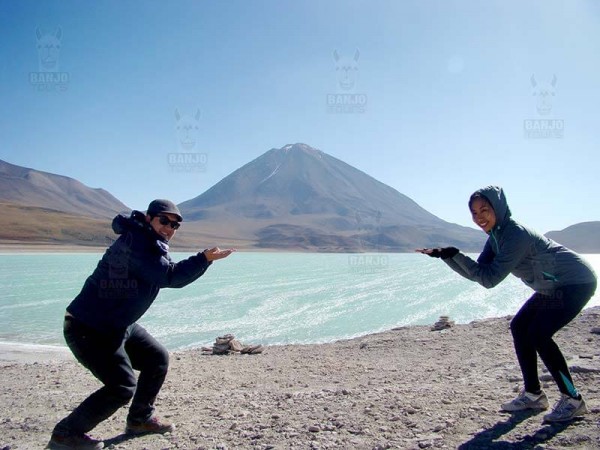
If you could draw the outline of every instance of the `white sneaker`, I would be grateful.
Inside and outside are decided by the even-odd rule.
[[[516,398],[509,402],[501,405],[502,410],[512,412],[533,409],[541,409],[539,410],[547,409],[549,405],[547,397],[544,391],[539,394],[535,394],[527,392],[523,389],[522,389]]]
[[[562,393],[561,397],[554,406],[552,412],[544,416],[544,422],[561,422],[568,421],[576,417],[582,416],[588,412],[586,404],[583,398],[578,400]]]

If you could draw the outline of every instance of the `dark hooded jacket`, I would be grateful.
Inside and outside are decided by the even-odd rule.
[[[89,326],[100,330],[121,332],[140,318],[147,310],[158,295],[160,288],[180,288],[198,279],[211,264],[201,252],[177,263],[173,262],[168,252],[168,244],[145,220],[145,215],[138,211],[133,211],[130,217],[119,215],[114,218],[112,225],[114,232],[120,236],[106,251],[93,273],[87,279],[81,291],[68,307],[67,311],[80,321]]]
[[[461,253],[444,260],[452,269],[464,277],[477,282],[488,289],[497,285],[511,273],[522,280],[525,284],[537,292],[550,295],[556,288],[567,285],[594,283],[597,279],[591,266],[576,253],[513,220],[502,187],[489,186],[476,192],[486,198],[494,210],[496,217],[496,224],[490,232],[482,252],[476,261]]]

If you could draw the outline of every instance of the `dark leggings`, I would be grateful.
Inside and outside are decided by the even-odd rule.
[[[88,432],[101,422],[109,417],[133,398],[127,421],[142,422],[150,418],[154,410],[154,402],[167,374],[169,357],[166,349],[160,344],[140,325],[134,323],[123,333],[115,334],[99,332],[72,318],[66,318],[64,332],[66,341],[77,360],[105,385],[93,393],[55,427],[55,432],[61,434],[79,434]],[[137,383],[133,369],[141,371]]]
[[[536,293],[526,302],[511,322],[510,326],[514,341],[514,345],[524,380],[524,387],[527,392],[536,392],[541,388],[537,368],[537,353],[559,387],[560,392],[572,396],[577,395],[567,364],[559,348],[552,338],[555,333],[566,325],[577,316],[594,294],[596,287],[596,282],[587,284],[563,286],[559,288],[551,295]]]

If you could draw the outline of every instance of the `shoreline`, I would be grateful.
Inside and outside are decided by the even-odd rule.
[[[510,415],[499,411],[500,404],[514,397],[518,391],[521,379],[508,328],[510,317],[500,317],[456,325],[441,331],[431,331],[431,326],[409,326],[326,344],[267,346],[261,355],[204,356],[199,349],[171,352],[170,372],[156,402],[158,415],[177,424],[173,434],[132,437],[122,434],[128,408],[122,408],[90,432],[93,437],[104,439],[106,447],[122,450],[206,449],[277,449],[363,449],[367,450],[398,449],[591,449],[600,447],[600,337],[590,330],[600,326],[600,306],[586,310],[555,337],[566,357],[576,385],[587,401],[589,414],[571,423],[550,425],[542,423],[543,413],[530,412]],[[54,425],[100,385],[88,371],[72,359],[6,364],[0,371],[0,448],[14,450],[44,448]],[[552,405],[558,399],[558,392],[552,380],[540,364],[539,374]]]
[[[37,343],[0,340],[0,367],[8,363],[36,363],[60,362],[67,360],[75,360],[70,350],[66,344],[41,344]],[[404,325],[385,330],[349,337],[344,337],[330,341],[302,343],[297,342],[269,344],[260,343],[268,348],[317,346],[333,345],[343,342],[350,342],[413,328],[432,328],[434,324],[422,324],[418,325]],[[467,323],[453,322],[456,326],[479,326],[488,322],[511,320],[512,314],[504,316],[483,318],[473,320]],[[180,348],[167,350],[172,354],[177,354],[200,351],[203,346],[209,346],[213,343],[207,343],[203,345],[187,346]],[[578,317],[585,315],[600,315],[600,306],[587,306]],[[597,326],[600,328],[600,321]]]
[[[0,367],[12,363],[30,364],[31,363],[46,363],[59,362],[69,360],[76,360],[67,346],[36,344],[0,341]]]

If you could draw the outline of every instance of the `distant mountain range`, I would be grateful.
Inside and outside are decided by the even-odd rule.
[[[211,245],[233,246],[241,249],[292,250],[334,252],[405,252],[420,247],[453,245],[465,251],[481,251],[486,236],[480,231],[447,222],[430,213],[406,196],[342,161],[304,144],[294,144],[269,151],[229,175],[204,193],[179,205],[186,221],[171,245],[176,249],[199,249]],[[30,244],[45,243],[105,246],[114,236],[109,223],[115,214],[131,210],[105,190],[90,188],[71,178],[13,165],[0,160],[0,203],[9,214],[0,215],[0,243]],[[588,252],[600,252],[598,221],[582,228],[551,233],[566,233],[552,238],[568,246],[565,240],[578,238],[573,249],[589,248]]]
[[[0,160],[0,201],[17,205],[39,207],[79,215],[98,218],[112,217],[117,213],[131,210],[127,206],[103,189],[93,189],[72,178],[18,166]]]
[[[575,224],[560,231],[553,231],[546,233],[546,236],[577,252],[586,253],[600,253],[600,221],[593,221]]]
[[[109,237],[114,236],[110,226],[110,219],[117,213],[131,211],[128,207],[105,190],[91,188],[72,178],[14,165],[0,159],[0,204],[4,212],[0,216],[0,243],[26,246],[34,244],[65,244],[91,246],[106,245]]]

